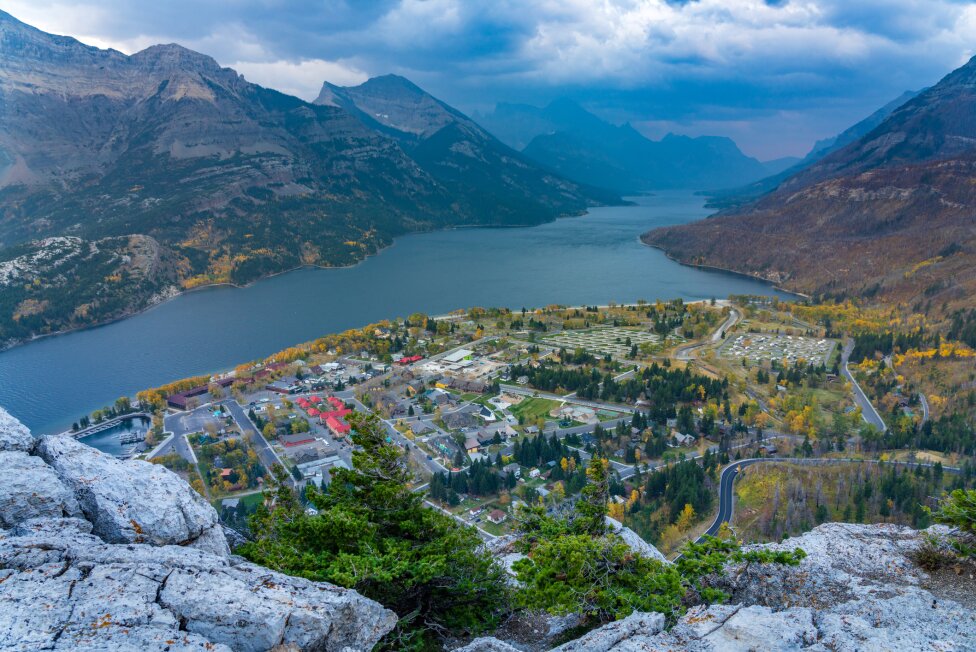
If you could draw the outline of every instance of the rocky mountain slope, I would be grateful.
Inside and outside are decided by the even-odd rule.
[[[724,267],[766,278],[804,292],[840,296],[865,295],[912,303],[916,308],[971,306],[976,292],[976,231],[973,220],[976,198],[972,179],[976,170],[976,63],[974,59],[896,110],[872,131],[783,182],[775,191],[746,206],[692,224],[655,230],[643,236],[644,242],[662,248],[680,261]]]
[[[403,150],[440,184],[450,189],[455,202],[464,213],[477,214],[486,210],[498,215],[509,215],[512,224],[518,224],[519,216],[532,216],[534,205],[540,202],[560,204],[569,188],[562,178],[544,170],[524,156],[506,146],[468,117],[424,91],[405,78],[393,74],[371,79],[356,87],[339,87],[325,82],[315,104],[341,107],[378,131],[395,139]],[[608,204],[620,201],[615,194],[590,187],[586,189],[590,196]]]
[[[0,649],[13,651],[54,650],[262,651],[273,649],[306,650],[368,650],[395,625],[395,614],[347,589],[282,575],[231,556],[215,510],[173,472],[145,462],[122,462],[68,438],[35,438],[21,425],[0,408],[0,471],[5,479],[0,491]]]
[[[731,139],[716,137],[689,137],[670,134],[659,141],[648,140],[629,124],[618,126],[607,123],[570,100],[561,99],[541,109],[523,105],[499,105],[494,113],[479,118],[491,129],[511,142],[526,142],[522,153],[546,167],[577,181],[614,190],[623,194],[663,188],[713,189],[735,186],[781,171],[789,162],[773,162],[765,164],[743,154]]]
[[[776,189],[780,184],[829,155],[858,140],[877,127],[898,108],[918,95],[922,91],[907,91],[868,116],[835,136],[817,141],[803,159],[780,172],[745,186],[711,193],[709,206],[717,208],[731,208],[740,206]]]
[[[175,45],[154,46],[130,56],[41,32],[0,11],[0,250],[42,238],[68,235],[90,240],[136,235],[153,239],[172,272],[153,281],[186,287],[215,282],[246,283],[261,276],[304,264],[343,265],[358,261],[403,233],[455,225],[512,225],[535,224],[617,199],[544,171],[480,131],[461,115],[430,97],[429,102],[456,119],[411,145],[364,112],[338,103],[311,104],[250,83],[209,57]],[[71,321],[35,307],[53,298],[46,278],[23,299],[36,318],[29,326],[14,318],[19,308],[0,314],[0,341],[70,327]],[[89,284],[72,310],[90,302],[100,294]],[[144,292],[132,291],[130,310],[139,308]],[[451,131],[462,126],[472,132],[460,137]],[[381,81],[363,87],[392,89]],[[95,276],[96,268],[85,268],[83,277]],[[0,262],[15,257],[3,252]],[[479,148],[468,145],[481,137]]]

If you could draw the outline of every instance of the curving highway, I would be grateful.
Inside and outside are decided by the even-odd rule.
[[[740,471],[745,468],[760,463],[786,463],[818,465],[832,463],[853,463],[882,464],[898,466],[905,466],[909,468],[922,467],[933,467],[933,464],[912,462],[880,462],[876,460],[867,460],[847,458],[801,458],[771,457],[769,458],[751,458],[737,461],[726,466],[721,473],[719,484],[719,510],[712,524],[695,542],[701,542],[706,535],[715,536],[723,523],[731,523],[733,515],[734,499],[734,482]],[[960,473],[961,469],[954,467],[943,466],[943,471],[947,473]]]

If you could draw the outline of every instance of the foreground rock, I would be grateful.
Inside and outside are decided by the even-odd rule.
[[[0,408],[0,442],[10,442],[0,454],[0,606],[0,650],[205,650],[255,652],[269,649],[331,651],[368,650],[396,624],[395,614],[351,590],[282,575],[231,556],[214,510],[176,475],[157,465],[119,461],[69,439],[23,440],[23,428]]]
[[[765,547],[784,550],[800,547],[809,554],[798,567],[746,564],[730,567],[727,575],[712,582],[732,595],[728,604],[693,608],[668,632],[659,614],[637,614],[598,629],[577,640],[554,649],[559,652],[674,652],[682,650],[701,652],[801,650],[866,651],[919,650],[957,651],[976,650],[976,612],[944,596],[938,584],[912,561],[911,555],[923,542],[927,533],[893,525],[854,525],[833,523],[822,525],[805,535]],[[462,648],[466,652],[517,652],[524,646],[483,637]],[[970,590],[976,592],[976,582],[969,577]]]

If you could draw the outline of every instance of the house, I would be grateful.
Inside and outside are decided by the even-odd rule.
[[[341,409],[345,406],[343,402],[338,398],[334,396],[332,396],[327,399],[334,409]]]
[[[777,451],[775,445],[769,444],[765,444],[767,445],[760,446],[758,450],[762,455],[767,456],[772,456],[776,455]]]
[[[529,478],[534,479],[539,478],[541,473],[539,469],[537,468],[532,468],[529,473]]]
[[[287,379],[280,379],[266,385],[265,388],[269,391],[283,395],[288,395],[296,393],[301,390],[301,385],[293,378],[289,378]]]
[[[351,428],[349,424],[335,417],[328,417],[326,420],[326,425],[333,434],[340,437],[350,432]]]
[[[477,415],[480,411],[481,406],[475,405],[468,405],[444,414],[442,418],[446,426],[450,429],[459,429],[478,425],[479,421]]]
[[[485,420],[487,422],[493,422],[497,420],[496,416],[490,409],[485,406],[482,406],[478,414],[478,416]]]
[[[675,430],[676,431],[672,431],[672,438],[677,446],[685,446],[690,445],[694,443],[696,439],[693,435],[684,434]]]
[[[488,520],[495,524],[499,524],[506,520],[507,516],[503,511],[496,509],[490,512],[488,516]]]
[[[232,468],[224,468],[220,470],[220,477],[222,480],[229,481],[234,472]]]
[[[298,433],[300,434],[286,435],[280,438],[285,447],[294,447],[315,442],[315,436],[311,433]]]
[[[468,453],[473,454],[478,452],[481,446],[481,445],[477,437],[472,435],[468,435],[465,440],[465,448]]]
[[[502,472],[507,475],[514,475],[514,477],[519,478],[521,474],[521,466],[517,463],[513,462],[506,465],[502,468]]]
[[[413,422],[410,426],[411,432],[416,436],[422,435],[426,433],[434,431],[434,428],[428,423],[420,420]]]

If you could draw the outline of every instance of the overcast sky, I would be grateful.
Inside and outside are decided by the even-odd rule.
[[[747,153],[763,158],[805,154],[815,139],[835,134],[908,89],[928,86],[972,57],[976,43],[976,3],[953,0],[159,0],[0,0],[0,8],[45,31],[73,36],[87,43],[131,53],[158,42],[177,42],[210,55],[255,82],[309,99],[315,98],[323,80],[345,85],[390,72],[402,74],[465,112],[486,111],[499,101],[541,104],[565,95],[613,122],[629,121],[651,138],[668,133],[730,135]]]

